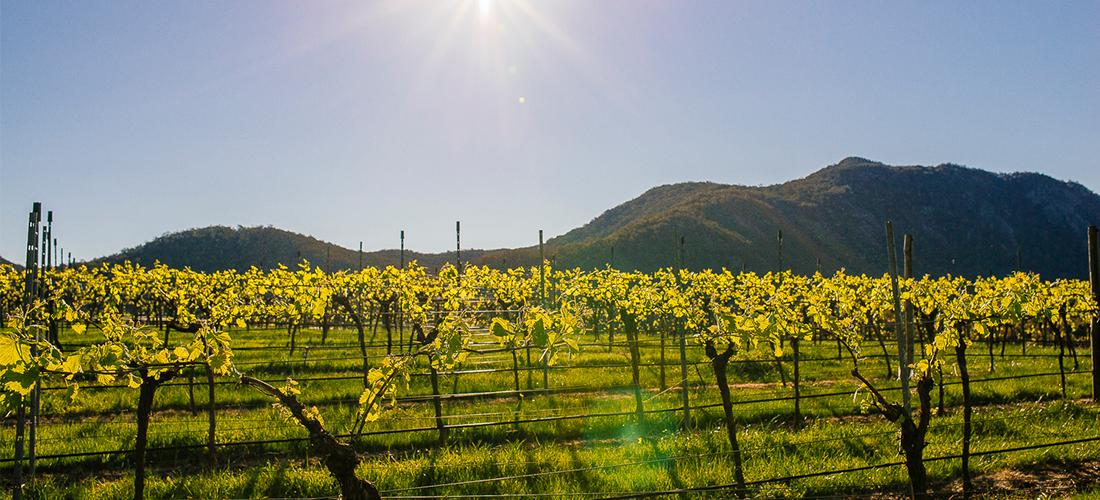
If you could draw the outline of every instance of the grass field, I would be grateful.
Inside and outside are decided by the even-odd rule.
[[[557,494],[557,498],[611,497],[634,492],[687,490],[733,484],[733,468],[714,376],[700,346],[689,343],[686,383],[692,408],[689,429],[682,430],[679,353],[672,338],[665,339],[663,388],[660,336],[643,334],[641,378],[645,417],[637,420],[627,344],[597,343],[590,334],[579,354],[559,357],[547,372],[545,387],[541,366],[524,367],[525,353],[519,352],[520,369],[515,375],[510,352],[475,353],[458,371],[440,376],[448,440],[438,443],[426,359],[395,406],[369,427],[355,445],[364,458],[359,475],[376,483],[386,498]],[[737,354],[729,369],[747,480],[756,496],[828,496],[880,490],[904,492],[907,478],[897,447],[896,427],[879,415],[860,413],[865,392],[857,392],[849,358],[838,358],[836,342],[802,343],[799,365],[802,427],[794,419],[793,359],[789,348],[779,363],[766,348]],[[207,462],[206,373],[196,372],[193,387],[183,375],[158,391],[149,436],[149,498],[225,498],[322,497],[338,495],[337,485],[307,446],[305,430],[270,406],[271,400],[226,378],[216,381],[217,443],[247,443],[217,447],[217,465]],[[985,344],[975,344],[968,355],[975,407],[973,453],[1100,436],[1100,406],[1082,399],[1090,394],[1088,359],[1079,355],[1076,372],[1067,352],[1066,398],[1062,396],[1055,348],[1036,345],[995,347],[992,373]],[[26,489],[28,498],[112,499],[133,497],[133,456],[118,451],[134,448],[136,390],[84,387],[73,404],[62,400],[60,391],[46,391],[38,440],[39,456],[110,452],[39,460],[36,480]],[[233,330],[236,364],[243,373],[280,384],[289,376],[299,381],[304,403],[319,406],[329,431],[348,433],[362,386],[362,365],[353,331],[334,328],[324,346],[318,329],[301,331],[293,355],[288,350],[286,329]],[[946,360],[943,415],[934,416],[924,455],[935,487],[944,488],[961,475],[959,459],[941,459],[960,453],[961,395],[953,359]],[[971,463],[975,473],[1100,459],[1100,445],[1095,441],[973,457]],[[877,342],[864,345],[861,371],[894,398],[900,397]],[[0,459],[13,457],[14,427],[10,418],[4,421]],[[683,491],[681,498],[729,497],[730,491]],[[379,332],[369,354],[385,355],[384,332]],[[72,345],[93,340],[94,330],[82,337],[62,336]],[[480,335],[477,349],[492,351],[491,336]],[[12,462],[1,464],[9,488]],[[521,393],[513,392],[517,375]]]

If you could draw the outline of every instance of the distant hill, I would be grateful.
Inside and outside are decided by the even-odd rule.
[[[1100,223],[1100,197],[1077,183],[1060,181],[1035,173],[997,174],[950,164],[933,167],[893,167],[860,158],[848,158],[802,179],[767,187],[751,187],[703,183],[689,183],[658,187],[601,215],[588,224],[547,242],[559,266],[589,268],[608,265],[614,248],[614,267],[624,269],[652,270],[673,265],[675,232],[685,238],[684,265],[691,269],[711,268],[763,272],[778,269],[778,230],[783,232],[783,266],[798,273],[816,272],[819,257],[822,271],[829,274],[844,266],[850,273],[882,274],[888,269],[884,223],[892,220],[899,256],[904,233],[914,234],[915,274],[1002,275],[1017,269],[1017,249],[1021,249],[1023,269],[1039,272],[1045,278],[1075,277],[1087,279],[1087,225]]]
[[[280,263],[295,269],[300,257],[315,266],[335,271],[359,269],[360,255],[357,250],[352,250],[308,236],[271,227],[239,227],[212,226],[166,234],[149,242],[91,262],[88,264],[119,263],[127,261],[150,268],[157,262],[173,268],[188,267],[196,271],[209,272],[231,269],[246,270],[253,266],[264,269],[276,268]],[[362,252],[362,267],[400,266],[401,258],[400,249]],[[455,253],[427,254],[405,250],[405,262],[416,261],[428,269],[455,262]],[[477,250],[462,254],[463,261],[479,257],[486,252]]]
[[[0,256],[0,265],[9,265],[19,270],[23,270],[23,266]]]
[[[850,273],[880,275],[888,270],[884,224],[892,220],[899,256],[904,233],[914,234],[915,274],[968,276],[1004,275],[1017,269],[1017,250],[1021,251],[1023,270],[1039,272],[1046,279],[1069,277],[1087,279],[1087,225],[1100,224],[1100,197],[1077,183],[1059,181],[1037,173],[997,174],[955,165],[893,167],[860,158],[848,158],[807,177],[774,186],[754,187],[708,183],[685,183],[657,187],[600,215],[585,225],[547,241],[546,256],[560,268],[602,268],[611,263],[618,269],[650,271],[674,265],[674,234],[684,237],[684,266],[696,270],[706,268],[766,272],[778,269],[778,230],[783,232],[783,267],[805,275],[820,269],[828,275],[843,267]],[[359,252],[306,236],[270,227],[232,228],[217,226],[168,234],[94,263],[131,261],[149,267],[157,260],[171,267],[188,267],[201,271],[276,267],[280,263],[293,267],[299,254],[312,264],[336,270],[359,268]],[[538,261],[537,247],[462,251],[463,262],[497,268],[535,265]],[[406,261],[415,260],[430,270],[455,261],[455,253],[429,254],[406,251]],[[399,250],[363,252],[362,266],[399,265]]]

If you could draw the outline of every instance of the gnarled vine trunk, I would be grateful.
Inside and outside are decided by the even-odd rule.
[[[737,496],[744,499],[747,494],[743,472],[741,451],[737,440],[736,429],[736,423],[733,416],[732,401],[726,373],[729,359],[734,353],[734,345],[730,343],[722,353],[717,352],[713,343],[709,341],[705,345],[707,355],[711,361],[722,400],[728,438],[731,444],[735,470],[735,478],[737,485]]]
[[[636,406],[635,410],[637,423],[642,424],[644,421],[644,408],[641,390],[640,379],[640,368],[641,358],[638,338],[637,317],[635,314],[627,312],[625,309],[620,312],[620,319],[624,325],[624,331],[627,337],[628,341],[631,359],[632,377],[632,388],[634,393]]]
[[[371,482],[357,477],[355,471],[360,461],[358,456],[351,445],[340,442],[316,420],[307,416],[305,407],[293,394],[286,394],[263,381],[247,376],[241,376],[241,382],[279,400],[309,433],[311,448],[322,456],[326,467],[339,483],[343,500],[382,500],[375,485]]]
[[[135,500],[144,500],[145,470],[145,454],[147,446],[147,435],[150,415],[156,390],[163,384],[174,378],[177,372],[173,370],[163,371],[156,375],[149,375],[149,368],[142,368],[138,371],[143,381],[139,390],[139,397],[137,411],[137,432],[135,444]]]
[[[912,415],[906,412],[902,405],[887,402],[868,380],[861,375],[857,368],[853,368],[852,375],[861,381],[871,392],[887,419],[900,425],[901,447],[904,456],[912,492],[913,498],[925,498],[928,490],[927,470],[923,462],[923,450],[927,444],[925,440],[931,415],[931,391],[934,385],[934,380],[930,373],[921,375],[918,379],[916,385],[920,407],[920,413],[915,423]]]

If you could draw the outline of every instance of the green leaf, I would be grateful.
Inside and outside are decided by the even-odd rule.
[[[77,384],[73,383],[68,385],[65,396],[70,403],[75,401],[79,391],[79,385]]]
[[[7,365],[13,365],[30,360],[30,350],[28,346],[19,342],[15,337],[8,335],[0,335],[0,366]]]
[[[29,368],[25,366],[22,366],[0,372],[0,383],[5,391],[12,391],[24,396],[29,394],[39,379],[39,373],[37,368]]]
[[[456,352],[460,350],[462,346],[462,337],[456,332],[448,338],[448,345],[449,349],[452,353]]]
[[[81,372],[81,367],[82,355],[78,353],[66,357],[61,369],[66,373],[71,374],[75,374]]]
[[[544,326],[544,322],[542,318],[539,318],[532,326],[532,340],[537,347],[545,347],[549,341],[549,336]]]
[[[228,375],[229,371],[232,366],[230,362],[231,352],[224,350],[222,350],[210,357],[210,365],[212,370],[216,373],[222,375]]]
[[[502,318],[493,318],[491,329],[492,334],[502,340],[506,340],[515,335],[514,328],[510,322]]]
[[[314,302],[312,308],[312,316],[315,318],[320,318],[324,316],[325,311],[326,307],[326,303],[323,301],[317,300],[319,301]]]

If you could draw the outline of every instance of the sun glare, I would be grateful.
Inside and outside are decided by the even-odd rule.
[[[554,102],[539,91],[550,88],[564,66],[584,67],[586,76],[598,73],[597,66],[556,22],[576,13],[569,2],[533,5],[532,0],[384,0],[371,9],[367,9],[351,25],[365,29],[373,22],[388,22],[399,30],[389,57],[407,56],[415,68],[404,98],[408,116],[430,113],[437,117],[435,122],[451,144],[472,144],[480,140],[475,134],[489,127],[504,134],[519,133],[541,108],[532,108],[534,102],[546,107]]]

